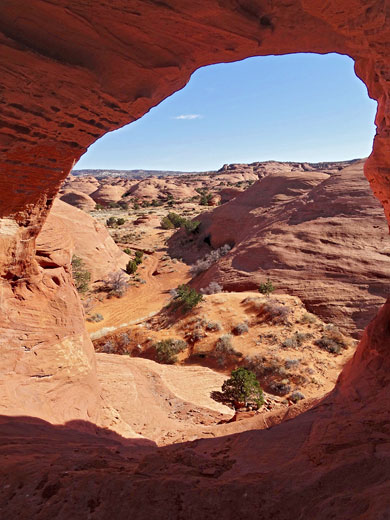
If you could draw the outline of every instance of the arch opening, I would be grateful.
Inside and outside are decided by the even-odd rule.
[[[276,57],[266,67],[271,67],[273,75],[265,92],[275,95],[275,82],[279,89],[275,105],[268,99],[264,99],[264,93],[252,90],[239,90],[240,84],[254,82],[254,76],[245,77],[236,67],[249,64],[223,64],[222,73],[215,82],[225,86],[231,76],[240,78],[232,87],[227,97],[219,100],[219,108],[211,112],[196,103],[200,101],[195,96],[195,109],[192,104],[194,99],[185,95],[188,87],[193,94],[199,88],[204,96],[205,89],[213,90],[212,74],[217,74],[218,65],[211,67],[195,85],[191,83],[180,92],[145,116],[147,121],[145,128],[141,128],[141,121],[119,131],[119,145],[123,147],[126,141],[134,137],[140,128],[146,143],[137,140],[130,152],[134,152],[135,148],[144,146],[148,153],[144,151],[137,160],[148,160],[153,153],[154,139],[160,141],[162,134],[173,142],[173,148],[165,154],[172,158],[178,146],[176,141],[179,131],[171,129],[176,125],[206,123],[208,119],[218,117],[222,107],[232,103],[230,95],[234,94],[236,102],[252,95],[257,101],[263,100],[260,111],[250,115],[252,123],[265,126],[266,130],[274,138],[276,131],[268,126],[264,110],[276,120],[279,130],[286,125],[290,118],[299,129],[293,143],[283,153],[290,153],[292,148],[301,146],[296,156],[264,155],[263,136],[256,136],[260,149],[260,157],[253,155],[249,159],[260,159],[250,165],[252,177],[234,183],[233,188],[248,188],[249,200],[241,195],[236,206],[232,202],[223,208],[217,208],[212,215],[201,219],[203,228],[199,237],[190,236],[184,244],[182,236],[170,249],[174,256],[183,257],[190,264],[196,264],[209,254],[227,244],[233,244],[232,250],[222,262],[209,265],[199,277],[197,273],[192,276],[194,287],[208,291],[209,284],[215,284],[230,292],[253,291],[269,276],[282,292],[301,298],[308,310],[318,314],[328,325],[322,323],[323,331],[317,338],[301,324],[302,332],[297,325],[282,337],[272,338],[280,344],[295,344],[296,334],[311,336],[309,343],[328,345],[330,354],[341,353],[330,337],[333,333],[326,333],[326,326],[340,327],[349,336],[360,337],[361,332],[385,300],[387,293],[385,282],[387,259],[385,255],[380,262],[383,273],[375,277],[361,256],[361,244],[369,235],[373,243],[383,243],[387,232],[379,203],[371,196],[363,174],[363,161],[347,160],[352,155],[336,155],[332,161],[332,155],[347,146],[340,138],[355,129],[359,124],[354,117],[362,112],[358,107],[368,99],[364,87],[354,74],[352,60],[338,55],[324,56],[302,56],[296,55],[288,66],[288,73],[283,77],[285,85],[281,86],[281,72],[272,68],[278,62],[282,70],[290,56]],[[135,225],[130,231],[139,230],[142,219],[150,213],[158,217],[155,227],[171,212],[177,210],[172,192],[166,191],[166,183],[171,182],[172,174],[162,181],[164,174],[180,168],[190,172],[200,167],[198,162],[183,168],[183,163],[162,163],[170,170],[166,173],[160,165],[161,149],[167,149],[166,141],[160,142],[155,163],[130,163],[140,169],[129,176],[142,177],[148,168],[155,167],[156,186],[151,180],[132,181],[127,187],[125,171],[116,171],[130,159],[121,157],[120,163],[116,163],[118,152],[115,143],[115,132],[107,137],[107,143],[99,152],[98,142],[81,161],[80,166],[97,165],[103,154],[115,163],[106,162],[98,173],[102,178],[99,182],[104,186],[121,182],[122,190],[111,203],[126,202],[130,215],[136,211]],[[132,320],[123,314],[120,319],[104,320],[98,325],[94,324],[89,327],[98,349],[104,352],[132,353],[132,347],[140,348],[143,340],[139,335],[123,348],[122,333],[132,336],[132,332],[122,328],[112,333],[112,329]],[[237,102],[235,118],[225,109],[223,121],[219,120],[214,125],[216,141],[221,132],[220,128],[231,118],[233,129],[237,127],[237,114],[243,128],[254,129],[243,117],[243,111]],[[315,129],[326,127],[325,133],[335,132],[333,144],[336,150],[330,151],[332,143],[324,145],[324,133],[320,133],[315,153],[320,155],[305,156]],[[268,389],[280,394],[282,387],[292,392],[302,389],[285,382],[286,371],[280,370],[281,377],[264,378]],[[189,188],[199,182],[198,192],[190,195],[201,198],[207,191],[195,174],[187,175],[175,182]],[[244,164],[237,164],[236,169],[228,167],[211,173],[218,187],[224,174],[233,174],[245,178]],[[134,235],[128,244],[125,237],[129,236],[129,229],[125,226],[121,234],[116,227],[111,233],[125,250],[134,245]],[[117,218],[125,215],[120,208],[112,208],[112,216],[109,211],[101,212],[102,207],[93,215],[105,222],[110,218]],[[272,217],[268,221],[266,215],[259,215],[246,224],[241,224],[240,220],[245,222],[247,215],[259,209],[263,204]],[[189,140],[197,158],[203,153],[196,149],[196,139],[205,131],[203,125],[197,135],[188,130]],[[374,102],[368,102],[364,109],[367,120],[360,124],[369,127],[367,121],[373,118]],[[217,153],[238,154],[242,143],[237,144],[232,152],[232,141]],[[203,351],[190,358],[192,362],[201,359],[203,364],[213,364]],[[252,73],[266,58],[251,58],[249,68]],[[84,175],[89,173],[93,175],[96,171],[82,171],[81,167],[75,180],[82,182]],[[218,93],[206,101],[206,107],[210,108],[222,94]],[[268,172],[267,159],[280,159],[279,166],[273,164]],[[105,339],[99,334],[99,330],[108,327],[110,334]],[[307,110],[301,103],[314,91]],[[250,234],[250,229],[268,229],[267,233]],[[278,356],[272,354],[265,362],[274,365]],[[263,180],[257,189],[248,187],[259,178]],[[334,99],[341,91],[341,106],[333,104]],[[297,110],[286,114],[286,107],[291,107],[295,102]],[[184,191],[183,201],[191,203],[189,193]],[[262,192],[272,188],[268,198],[262,199]],[[145,249],[152,250],[152,244],[147,244],[142,236]],[[308,81],[318,72],[319,76],[313,84]],[[339,368],[333,372],[332,385],[336,380]],[[104,304],[97,309],[101,315],[105,315]],[[148,313],[142,306],[138,319]],[[154,265],[153,277],[162,274]],[[158,126],[155,136],[151,135],[152,125]],[[355,232],[347,225],[350,220],[354,221]],[[95,200],[100,205],[107,205],[101,197]],[[346,112],[342,114],[342,109],[346,102],[350,103]],[[300,374],[292,374],[293,379],[306,378]],[[210,145],[212,137],[208,134],[204,140]],[[186,136],[181,128],[179,132],[184,143]],[[359,137],[347,135],[347,140],[354,141]],[[281,97],[283,101],[282,107],[275,113]],[[305,123],[310,127],[308,133],[303,133]],[[249,348],[251,357],[260,354]],[[277,359],[281,366],[290,360]],[[291,134],[293,128],[287,125],[287,133]],[[159,200],[159,190],[166,194]],[[179,104],[175,105],[175,96],[179,96]],[[145,347],[147,357],[153,354]],[[259,75],[264,77],[264,70],[260,68]],[[226,219],[229,223],[225,230],[223,224]],[[352,94],[346,84],[356,90]],[[373,219],[368,230],[364,226]],[[191,217],[195,217],[196,211],[192,208]],[[342,121],[348,120],[349,125],[343,126]],[[249,153],[257,154],[253,146]],[[288,238],[288,243],[282,238],[284,233]],[[371,233],[374,226],[378,235]],[[363,203],[367,212],[361,212]],[[240,137],[233,132],[234,140]],[[331,98],[331,102],[327,101],[325,94]],[[145,185],[149,187],[146,191],[141,189]],[[285,197],[284,206],[279,201]],[[165,292],[175,287],[167,286]],[[315,370],[310,379],[315,380]],[[271,154],[279,153],[273,148]],[[221,159],[219,166],[227,161]],[[311,274],[306,279],[304,272]],[[383,284],[377,281],[382,276]],[[355,80],[348,83],[352,75]],[[263,119],[259,123],[259,113]],[[278,143],[282,139],[278,133]],[[297,66],[301,57],[303,62]],[[66,191],[72,186],[68,183]],[[226,134],[233,130],[229,127]],[[329,93],[330,85],[334,89]],[[117,168],[110,168],[113,163]],[[204,168],[210,164],[203,163]],[[93,158],[88,160],[88,154]]]

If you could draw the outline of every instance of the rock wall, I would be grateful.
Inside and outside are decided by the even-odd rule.
[[[375,194],[383,204],[386,214],[390,219],[390,120],[389,109],[390,71],[388,53],[390,42],[388,2],[363,0],[292,0],[288,3],[277,0],[197,0],[190,2],[146,0],[103,0],[93,3],[83,0],[29,0],[2,0],[0,8],[0,171],[0,239],[1,313],[0,317],[1,359],[3,373],[36,378],[40,386],[54,365],[65,371],[68,388],[75,384],[75,392],[82,392],[83,400],[70,400],[57,388],[58,410],[43,412],[48,400],[47,393],[35,401],[30,393],[27,399],[13,390],[18,384],[12,382],[7,391],[18,404],[18,413],[36,414],[58,420],[72,415],[93,420],[98,413],[98,394],[91,345],[84,335],[81,309],[70,281],[69,266],[66,262],[56,270],[41,269],[35,259],[35,238],[41,228],[61,183],[86,148],[103,134],[137,119],[167,96],[184,86],[195,69],[208,64],[238,60],[249,56],[298,52],[337,52],[347,54],[355,60],[357,74],[366,84],[370,96],[378,101],[377,130],[372,153],[365,166],[365,172]],[[375,356],[376,346],[368,339],[362,344],[365,349],[355,360],[354,371],[363,356]],[[69,409],[66,414],[60,411],[61,406]],[[41,357],[43,364],[32,363]]]

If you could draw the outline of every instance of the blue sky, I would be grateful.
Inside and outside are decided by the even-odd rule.
[[[204,67],[196,71],[185,88],[171,96],[139,120],[116,131],[108,133],[91,146],[74,168],[149,169],[195,171],[218,169],[225,163],[272,160],[313,162],[350,159],[367,156],[370,152],[375,129],[374,122],[376,103],[369,99],[365,85],[355,76],[352,59],[339,55],[296,54],[284,56],[272,56],[251,58],[238,62]]]

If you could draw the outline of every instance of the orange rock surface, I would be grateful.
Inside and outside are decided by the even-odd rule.
[[[73,190],[73,191],[68,190],[60,196],[60,199],[68,204],[74,206],[87,212],[92,211],[95,207],[95,201],[91,197],[84,193],[80,191]]]
[[[192,263],[210,250],[205,244],[205,236],[216,249],[227,243],[234,246],[228,254],[193,280],[198,288],[207,287],[211,281],[216,281],[226,290],[254,290],[269,277],[278,289],[298,296],[310,311],[355,333],[364,328],[384,302],[388,293],[388,279],[390,275],[390,241],[382,207],[373,195],[363,173],[363,160],[338,170],[316,170],[303,172],[301,168],[281,165],[228,203],[197,217],[202,222],[201,233],[194,246],[182,247],[183,233],[171,239],[173,251]]]
[[[56,198],[52,209],[37,239],[37,254],[41,265],[45,263],[45,258],[51,258],[60,252],[62,254],[75,255],[81,258],[91,275],[91,282],[106,279],[109,274],[125,268],[129,257],[119,249],[107,231],[106,227],[84,212]],[[65,242],[64,236],[68,238],[68,243]],[[68,262],[72,259],[70,255]]]
[[[103,134],[138,118],[167,96],[185,85],[194,69],[207,64],[232,61],[249,56],[298,52],[340,52],[355,59],[355,69],[378,104],[373,152],[365,163],[366,176],[390,219],[389,16],[387,1],[350,0],[270,2],[200,0],[195,2],[103,0],[93,4],[82,0],[49,2],[4,0],[0,7],[1,84],[0,181],[1,370],[2,374],[1,401],[5,416],[30,416],[2,419],[1,507],[4,518],[129,518],[258,518],[375,519],[388,517],[390,502],[387,483],[389,471],[389,302],[366,331],[354,358],[343,373],[335,391],[319,406],[270,430],[249,432],[158,449],[141,439],[124,444],[97,426],[102,403],[91,346],[85,337],[81,310],[66,264],[54,269],[40,268],[35,258],[35,240],[64,178],[87,147]]]

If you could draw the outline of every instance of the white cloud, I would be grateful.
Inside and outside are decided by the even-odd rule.
[[[173,117],[173,119],[180,120],[190,120],[199,119],[203,117],[202,115],[198,114],[184,114],[180,115]]]

